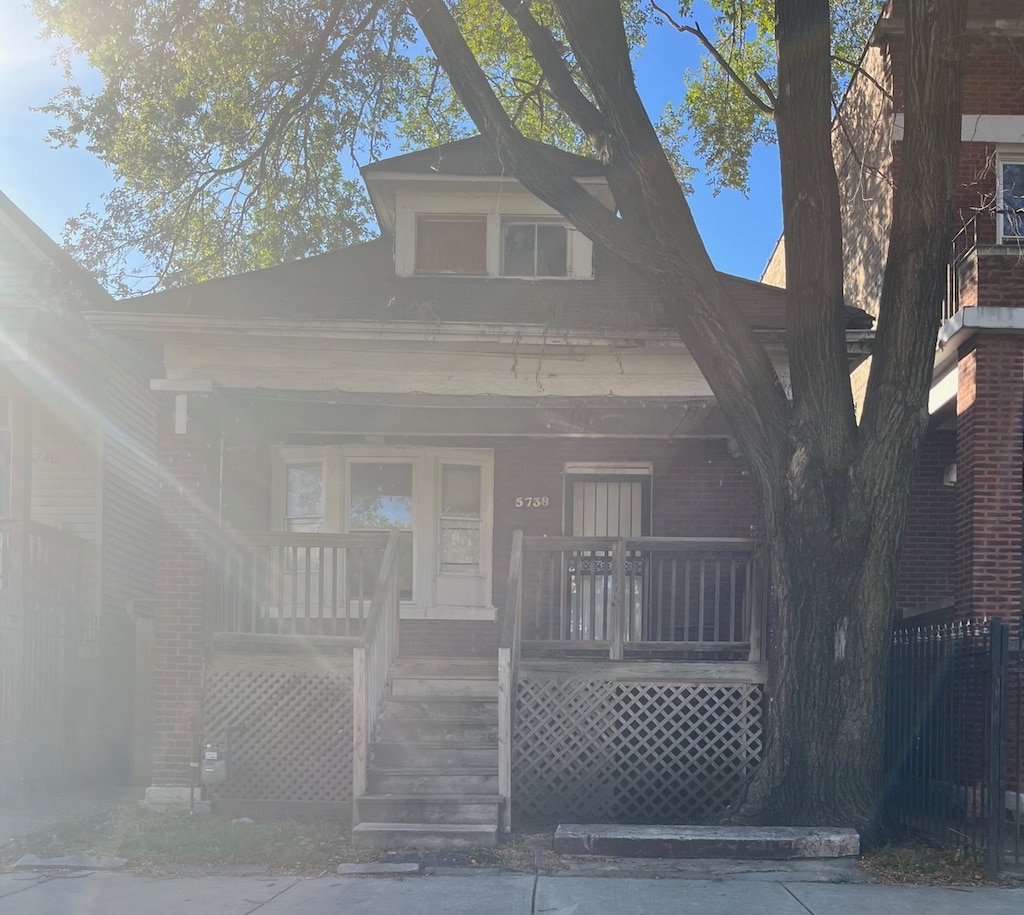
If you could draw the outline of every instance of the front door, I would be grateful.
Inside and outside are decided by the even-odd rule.
[[[651,479],[649,473],[621,474],[595,474],[573,473],[566,476],[565,528],[572,537],[633,538],[649,535],[650,529]],[[601,641],[608,638],[608,618],[613,586],[611,553],[607,550],[574,551],[567,572],[569,613],[568,618],[569,632],[563,636],[573,640]],[[630,624],[627,632],[640,633],[643,601],[642,560],[638,554],[627,556],[627,579],[629,583]]]

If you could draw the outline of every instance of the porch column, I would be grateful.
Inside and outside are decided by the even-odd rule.
[[[187,805],[201,720],[206,630],[207,559],[217,526],[217,489],[219,474],[219,418],[212,396],[159,394],[159,432],[160,526],[156,567],[152,709],[152,786],[146,790],[146,802],[159,808]]]
[[[1008,620],[1021,612],[1022,522],[1022,411],[1024,407],[1024,337],[980,333],[958,355],[956,525],[956,609],[959,617],[977,616],[996,617]]]

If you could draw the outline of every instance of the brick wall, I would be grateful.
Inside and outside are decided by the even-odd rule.
[[[922,610],[953,598],[955,585],[956,525],[956,489],[943,483],[945,471],[956,459],[956,434],[951,428],[931,431],[923,444],[915,476],[901,559],[897,599],[898,617],[907,611]]]
[[[1024,398],[1024,341],[1020,337],[979,334],[959,356],[957,463],[958,468],[956,530],[959,547],[956,577],[957,610],[960,615],[979,615],[1012,618],[1021,608],[1022,413]]]
[[[194,744],[200,713],[204,667],[204,627],[206,554],[204,538],[216,516],[214,495],[219,457],[201,399],[189,397],[190,422],[188,435],[174,434],[173,397],[163,397],[160,404],[159,457],[161,471],[159,499],[160,525],[155,591],[158,613],[155,626],[152,725],[153,734],[152,777],[153,785],[181,786],[190,784]]]

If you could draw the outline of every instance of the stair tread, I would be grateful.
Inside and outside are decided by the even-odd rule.
[[[390,674],[391,678],[416,677],[438,679],[452,678],[457,679],[482,679],[497,680],[497,666],[495,661],[464,659],[399,659],[392,664]]]
[[[451,793],[425,794],[399,794],[367,794],[359,796],[359,800],[383,801],[390,800],[413,803],[432,802],[456,802],[470,804],[479,804],[502,803],[504,799],[501,795],[493,794],[473,794]]]
[[[411,765],[398,767],[392,766],[380,766],[372,765],[368,767],[368,771],[383,774],[405,775],[412,774],[420,776],[425,775],[472,775],[485,774],[490,775],[497,772],[497,764],[493,765],[479,765],[475,766],[469,765],[427,766],[423,767]]]
[[[496,824],[460,824],[442,823],[438,824],[424,823],[382,822],[363,822],[353,827],[353,832],[380,831],[392,832],[445,833],[470,832],[493,833],[496,828]]]
[[[435,750],[460,749],[497,749],[499,745],[497,740],[487,741],[479,741],[462,739],[455,741],[420,741],[404,739],[375,739],[371,742],[376,746],[400,747],[414,747]]]

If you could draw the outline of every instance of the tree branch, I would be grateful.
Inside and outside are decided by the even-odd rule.
[[[736,71],[697,23],[691,26],[678,21],[655,1],[651,0],[650,6],[674,28],[681,33],[693,35],[743,93],[758,109],[769,116],[773,114],[777,100],[768,83],[759,74],[755,74],[755,78],[769,101],[762,99]]]
[[[561,108],[597,146],[601,145],[601,138],[608,128],[605,119],[600,111],[579,88],[563,58],[561,46],[556,42],[550,31],[539,23],[530,11],[528,0],[500,0],[501,4],[513,18],[527,42],[529,49],[542,71],[552,94]]]

